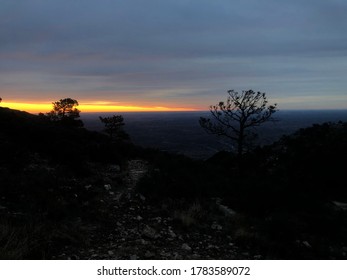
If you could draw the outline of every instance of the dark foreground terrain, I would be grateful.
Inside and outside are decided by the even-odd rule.
[[[347,259],[347,190],[345,184],[347,149],[347,124],[343,122],[325,123],[298,130],[270,145],[256,148],[245,156],[243,170],[239,170],[233,155],[227,152],[219,152],[205,160],[195,160],[187,157],[139,147],[126,140],[113,140],[101,133],[51,122],[27,113],[0,107],[0,143],[1,147],[0,172],[0,258],[5,259]]]

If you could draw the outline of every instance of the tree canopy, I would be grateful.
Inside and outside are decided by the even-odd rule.
[[[104,131],[109,135],[111,139],[116,140],[121,140],[128,139],[129,137],[122,127],[125,125],[124,120],[124,118],[120,115],[114,115],[111,117],[99,117],[100,121],[104,124],[105,128]]]
[[[240,159],[245,150],[245,144],[249,142],[256,135],[253,131],[251,134],[250,128],[258,126],[271,119],[272,115],[277,111],[277,104],[269,105],[265,93],[248,90],[239,93],[233,90],[228,90],[228,97],[226,102],[221,101],[216,105],[211,105],[210,110],[213,119],[201,117],[199,121],[200,125],[204,128],[206,132],[220,136],[226,137],[236,143],[238,155]]]
[[[44,115],[40,113],[40,116],[45,116],[49,118],[49,120],[59,122],[66,125],[77,126],[83,126],[83,121],[79,120],[80,116],[80,111],[76,107],[80,105],[79,104],[77,100],[70,98],[65,98],[52,103],[53,107],[53,109],[49,112]]]

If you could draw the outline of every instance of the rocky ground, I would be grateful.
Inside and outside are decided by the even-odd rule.
[[[107,225],[90,225],[86,226],[89,238],[87,245],[82,248],[75,248],[71,246],[64,247],[60,253],[52,257],[56,259],[248,259],[261,258],[261,256],[254,256],[240,250],[236,245],[222,221],[223,216],[227,214],[216,207],[215,220],[208,219],[203,224],[198,221],[190,214],[194,209],[190,208],[186,213],[173,210],[164,205],[154,205],[135,190],[136,183],[147,171],[147,163],[141,160],[131,160],[129,164],[125,187],[114,191],[111,185],[104,185],[105,193],[104,202],[112,211]],[[199,204],[191,207],[200,208]]]

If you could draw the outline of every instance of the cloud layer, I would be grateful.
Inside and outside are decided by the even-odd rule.
[[[270,98],[286,108],[347,108],[347,80],[345,76],[347,65],[346,1],[300,0],[285,1],[271,0],[240,0],[236,1],[222,0],[177,0],[173,1],[151,0],[30,0],[0,0],[0,93],[4,99],[19,100],[52,100],[68,96],[81,100],[119,102],[124,104],[187,107],[205,108],[225,98],[227,89],[253,89],[267,92]]]

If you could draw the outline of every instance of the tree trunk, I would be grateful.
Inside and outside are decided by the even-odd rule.
[[[240,173],[243,173],[243,155],[244,137],[244,128],[242,127],[240,127],[240,131],[238,139],[238,149],[237,153],[238,167]]]

